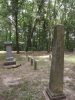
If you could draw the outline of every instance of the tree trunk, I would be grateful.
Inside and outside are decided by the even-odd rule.
[[[17,54],[19,54],[19,40],[18,27],[18,0],[16,0],[16,4],[15,15],[15,24],[16,36],[16,46]]]

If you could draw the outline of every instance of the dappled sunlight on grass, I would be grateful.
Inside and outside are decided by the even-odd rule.
[[[71,55],[73,56],[64,55],[66,56],[64,58],[65,62],[74,63],[75,63],[75,56]]]
[[[6,54],[0,54],[0,61],[1,61],[5,60]]]
[[[0,54],[2,54],[6,53],[6,51],[0,51]]]
[[[39,61],[48,61],[49,59],[49,55],[46,55],[42,56],[37,56],[32,58],[34,58]]]
[[[21,61],[25,59],[27,57],[25,55],[21,54],[13,54],[13,56],[17,61]],[[6,53],[0,53],[0,61],[4,61],[6,58]]]
[[[14,56],[17,60],[17,62],[22,64],[21,67],[14,69],[0,69],[1,79],[0,86],[2,83],[2,85],[7,87],[9,89],[4,90],[0,92],[1,93],[0,95],[0,100],[1,100],[1,98],[3,98],[2,100],[44,100],[43,94],[42,92],[45,86],[46,87],[47,87],[49,82],[49,78],[51,65],[51,59],[49,59],[49,55],[48,54],[46,55],[38,56],[40,55],[34,56],[36,55],[28,55],[30,56],[36,60],[37,62],[37,70],[34,70],[34,66],[35,65],[31,66],[31,61],[30,59],[28,63],[28,56],[27,58],[25,54],[13,54]],[[75,56],[72,54],[65,55],[67,54],[65,54],[64,58],[65,62],[64,67],[65,67],[64,69],[64,73],[65,77],[64,78],[64,83],[66,84],[65,86],[65,90],[68,86],[68,90],[70,90],[71,91],[69,95],[71,95],[74,89],[74,83],[75,79],[74,81],[75,72],[74,74],[75,66],[74,68],[75,62]],[[2,62],[5,58],[5,54],[0,54],[1,60]],[[69,100],[71,100],[70,98]]]

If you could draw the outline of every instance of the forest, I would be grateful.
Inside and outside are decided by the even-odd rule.
[[[49,52],[51,50],[53,37],[54,27],[57,24],[63,24],[65,29],[64,38],[64,49],[68,51],[74,51],[75,47],[75,0],[0,0],[0,50],[4,50],[4,42],[7,41],[12,41],[13,45],[13,50],[15,51],[16,49],[18,54],[20,50],[21,51],[47,51]]]

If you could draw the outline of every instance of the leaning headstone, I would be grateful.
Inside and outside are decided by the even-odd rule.
[[[16,60],[14,58],[12,54],[12,42],[5,42],[4,45],[5,43],[6,51],[6,62],[5,60],[4,65],[12,65],[16,64]]]
[[[63,100],[61,99],[65,98],[65,96],[63,92],[63,79],[64,65],[64,29],[63,25],[57,25],[55,26],[54,35],[53,43],[52,54],[52,61],[51,65],[50,78],[49,86],[47,90],[46,89],[46,93],[50,100]]]

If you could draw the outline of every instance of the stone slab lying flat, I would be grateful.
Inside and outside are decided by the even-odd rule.
[[[4,78],[4,76],[2,77],[2,81],[5,86],[15,86],[21,84],[23,82],[21,78],[22,77],[15,77],[11,75],[7,76],[7,74]]]
[[[3,66],[3,67],[8,69],[20,67],[22,65],[20,64],[17,64],[13,65]]]

